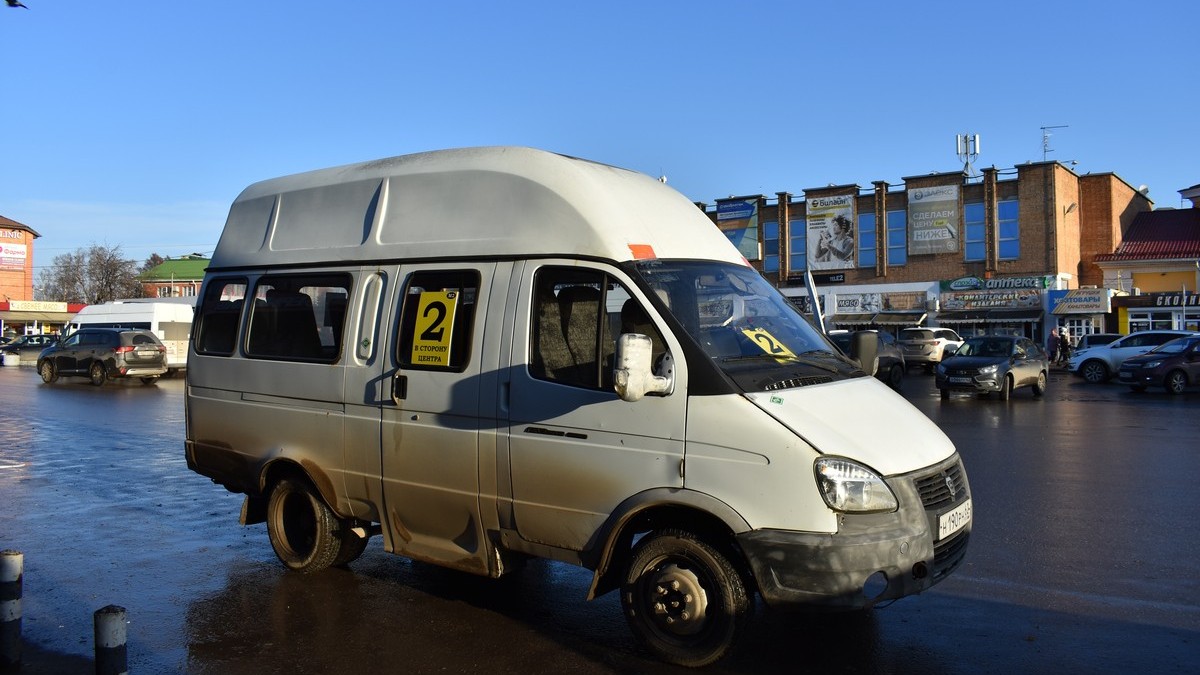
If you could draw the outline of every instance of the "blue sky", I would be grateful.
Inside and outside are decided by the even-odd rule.
[[[29,10],[0,7],[0,37],[6,66],[0,78],[5,123],[0,133],[0,213],[40,232],[34,248],[36,275],[57,255],[95,244],[119,246],[130,259],[213,251],[230,202],[252,181],[306,170],[438,148],[484,145],[528,145],[660,175],[694,201],[843,184],[902,183],[902,177],[961,169],[954,143],[956,133],[980,134],[982,151],[975,165],[1005,167],[1043,159],[1042,126],[1052,126],[1047,158],[1076,163],[1076,172],[1113,172],[1135,187],[1147,185],[1157,206],[1180,206],[1178,190],[1200,183],[1200,96],[1193,80],[1200,61],[1194,34],[1194,5],[1183,2],[779,2],[455,2],[259,0],[173,1],[23,0]]]

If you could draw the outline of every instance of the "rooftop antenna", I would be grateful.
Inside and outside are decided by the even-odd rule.
[[[965,162],[963,170],[968,176],[974,176],[973,164],[979,155],[980,147],[980,138],[978,134],[956,134],[956,148],[959,161]]]
[[[1043,157],[1043,161],[1047,161],[1047,155],[1053,151],[1049,146],[1049,141],[1051,134],[1049,130],[1051,129],[1068,128],[1069,125],[1052,125],[1048,126],[1044,126],[1040,127],[1042,132]]]

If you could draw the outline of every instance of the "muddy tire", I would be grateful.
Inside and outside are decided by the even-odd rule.
[[[267,528],[271,544],[278,558],[289,569],[305,574],[319,572],[331,566],[338,558],[342,542],[339,535],[340,523],[336,516],[315,491],[302,481],[286,477],[277,483],[269,498],[267,518]]]
[[[90,383],[95,386],[101,386],[107,381],[107,373],[103,364],[97,361],[92,363],[89,369],[89,375]]]
[[[1011,375],[1006,375],[999,391],[998,394],[1000,400],[1010,400],[1013,388],[1013,379]]]
[[[58,374],[52,362],[48,360],[47,361],[43,361],[39,369],[40,376],[45,383],[54,383],[58,378]]]
[[[751,603],[744,580],[727,557],[691,533],[677,530],[666,530],[645,536],[634,550],[621,589],[621,599],[626,618],[636,639],[659,659],[682,666],[699,667],[716,662],[732,650],[743,634],[750,615]]]

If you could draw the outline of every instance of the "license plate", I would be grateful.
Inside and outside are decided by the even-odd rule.
[[[968,384],[972,383],[972,379],[968,377],[950,377],[949,380],[951,383],[958,384]]]
[[[972,501],[969,499],[951,511],[941,515],[938,519],[938,541],[942,540],[954,534],[970,523],[972,518]]]

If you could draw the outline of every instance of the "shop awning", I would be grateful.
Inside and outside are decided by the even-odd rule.
[[[1039,309],[1037,310],[991,310],[989,313],[988,322],[993,323],[1011,323],[1040,322],[1043,318],[1043,312]]]
[[[874,316],[872,323],[882,325],[911,326],[917,326],[921,324],[928,315],[924,312],[881,312]]]
[[[851,325],[871,325],[875,313],[846,313],[844,314],[835,314],[830,317],[828,317],[829,321],[840,326]]]
[[[990,310],[951,311],[940,313],[937,318],[938,324],[965,323],[1012,323],[1037,322],[1042,320],[1043,314],[1041,310],[1007,310],[998,309]]]
[[[66,323],[70,321],[74,314],[70,312],[48,312],[26,311],[0,311],[0,319],[9,322],[41,322]]]

